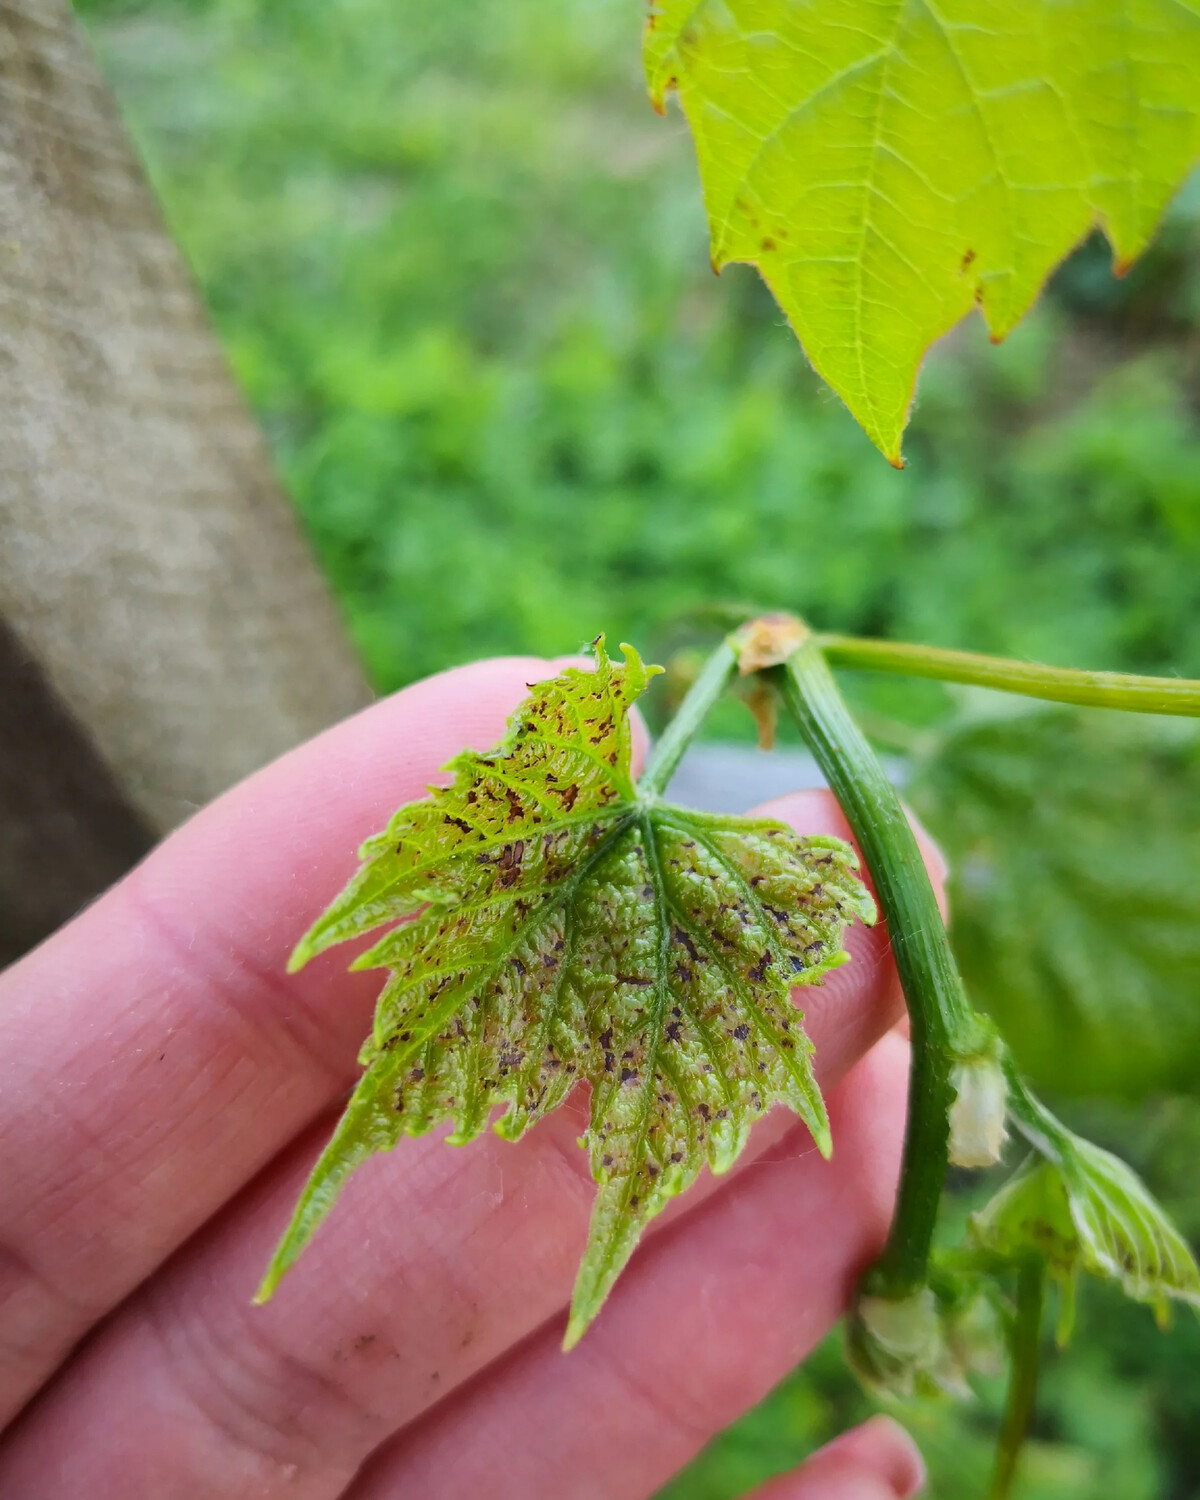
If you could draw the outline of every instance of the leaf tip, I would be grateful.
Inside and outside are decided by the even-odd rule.
[[[639,696],[645,689],[650,679],[663,673],[665,669],[658,665],[645,663],[637,649],[628,643],[622,642],[620,646],[633,697]],[[600,637],[601,647],[604,638]]]
[[[277,1257],[269,1266],[260,1285],[255,1292],[251,1300],[251,1305],[257,1307],[265,1305],[272,1299],[286,1268],[278,1264]]]
[[[297,943],[288,959],[286,967],[286,974],[292,975],[303,969],[314,955],[315,951],[307,935]]]
[[[571,1352],[579,1342],[590,1323],[590,1317],[579,1314],[573,1311],[568,1322],[561,1348],[564,1354]]]

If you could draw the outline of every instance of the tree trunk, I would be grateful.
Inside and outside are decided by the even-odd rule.
[[[145,843],[254,768],[367,701],[368,691],[328,595],[270,470],[260,433],[241,403],[182,261],[167,233],[104,84],[64,0],[0,0],[0,614],[8,625],[9,682],[0,686],[10,788],[17,744],[42,744],[54,722],[64,750],[44,765],[81,755],[106,768],[108,805],[125,807],[109,836],[105,881]],[[0,904],[9,904],[29,873],[10,838],[0,848]],[[55,840],[62,809],[44,795],[29,799],[27,835]],[[15,817],[11,797],[0,816]]]

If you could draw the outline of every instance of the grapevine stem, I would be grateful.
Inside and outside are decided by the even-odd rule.
[[[1003,1421],[990,1492],[990,1500],[1007,1500],[1035,1402],[1046,1275],[1045,1263],[1040,1256],[1032,1256],[1023,1261],[1018,1272],[1016,1316],[1012,1331],[1012,1355]]]
[[[737,669],[737,657],[733,646],[726,640],[710,656],[654,748],[638,783],[639,798],[650,800],[662,795],[686,750],[709,712],[725,690]]]
[[[830,634],[814,638],[830,663],[975,685],[1058,702],[1167,715],[1200,716],[1200,681],[1061,668],[963,651]]]
[[[901,1178],[892,1230],[882,1257],[869,1274],[867,1289],[874,1295],[895,1299],[910,1295],[923,1286],[948,1159],[948,1111],[953,1095],[950,1075],[955,1059],[977,1054],[987,1042],[967,999],[925,866],[909,822],[874,753],[850,715],[815,637],[809,637],[776,674],[781,693],[840,803],[865,858],[884,914],[911,1021],[913,1057]]]

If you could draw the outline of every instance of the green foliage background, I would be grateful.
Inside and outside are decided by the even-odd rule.
[[[472,656],[512,650],[559,654],[604,628],[652,653],[682,612],[727,598],[795,608],[818,625],[1091,666],[1200,675],[1200,182],[1185,190],[1155,248],[1124,282],[1113,282],[1098,241],[1080,248],[1035,314],[998,350],[973,319],[936,351],[923,377],[903,474],[892,472],[809,370],[766,291],[744,267],[713,279],[692,149],[677,112],[661,122],[647,109],[638,53],[640,0],[79,0],[95,41],[240,379],[381,691]],[[1072,1096],[1092,1135],[1131,1158],[1192,1234],[1200,1233],[1197,962],[1200,758],[1187,730],[1117,733],[1099,716],[1014,712],[936,687],[862,679],[851,684],[876,734],[913,757],[912,798],[954,855],[963,965],[1042,1086]],[[1187,1320],[1160,1338],[1146,1313],[1092,1293],[1071,1355],[1053,1362],[1022,1500],[1183,1499],[1200,1493],[1200,1329]],[[790,1463],[865,1408],[832,1342],[668,1489],[673,1500],[722,1500]],[[977,1409],[912,1412],[942,1500],[980,1493],[997,1394],[986,1390]],[[717,732],[751,734],[732,708]]]

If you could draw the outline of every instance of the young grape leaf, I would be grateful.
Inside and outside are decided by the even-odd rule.
[[[812,1050],[789,992],[845,961],[842,932],[851,918],[875,919],[852,849],[838,839],[797,834],[770,821],[697,814],[639,796],[632,777],[628,712],[652,672],[628,646],[623,665],[611,663],[599,639],[594,672],[573,668],[531,690],[495,751],[456,757],[452,784],[397,812],[385,831],[362,846],[362,869],[299,944],[292,966],[345,939],[397,922],[353,967],[390,970],[361,1060],[367,1069],[306,1187],[258,1295],[268,1297],[323,1218],[349,1173],[372,1154],[452,1120],[455,1145],[477,1137],[496,1105],[508,1107],[495,1129],[511,1141],[564,1100],[580,1079],[591,1084],[590,1124],[585,1140],[599,1188],[567,1333],[568,1348],[591,1321],[648,1222],[707,1165],[724,1172],[742,1151],[751,1123],[777,1101],[801,1115],[824,1153],[831,1147],[826,1112],[811,1066]]]
[[[1151,1304],[1162,1322],[1172,1297],[1200,1308],[1200,1273],[1189,1247],[1136,1174],[1121,1160],[1078,1136],[1059,1144],[1055,1159],[1034,1154],[971,1222],[972,1237],[984,1248],[1014,1259],[1034,1250],[1044,1256],[1053,1274],[1068,1283],[1079,1270],[1117,1282],[1128,1297]]]
[[[1096,224],[1104,226],[1121,270],[1144,250],[1169,199],[1200,152],[1200,0],[806,0],[653,0],[644,44],[647,74],[656,108],[676,89],[696,140],[716,268],[738,261],[756,264],[795,329],[811,361],[891,462],[900,464],[900,442],[924,350],[978,303],[995,340],[1007,334],[1032,303],[1051,269]]]

